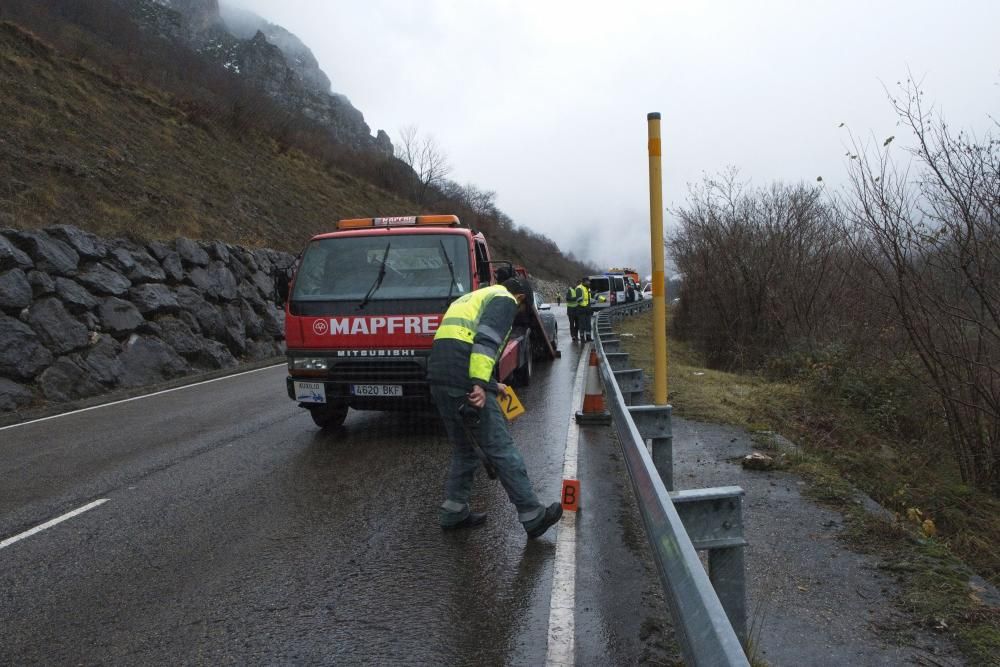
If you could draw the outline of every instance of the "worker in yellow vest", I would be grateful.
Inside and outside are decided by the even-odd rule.
[[[577,323],[576,327],[580,341],[591,340],[591,296],[587,279],[582,277],[575,289],[577,296],[577,305],[575,309]]]
[[[569,287],[566,292],[566,300],[567,316],[569,323],[570,331],[572,340],[576,341],[578,336],[576,311],[579,297],[575,287]]]
[[[516,314],[531,292],[527,280],[514,276],[502,284],[485,287],[459,297],[447,310],[435,335],[428,363],[427,376],[432,396],[453,447],[450,468],[445,487],[445,498],[438,515],[443,529],[469,528],[481,525],[486,519],[486,513],[471,512],[470,499],[474,478],[481,461],[466,433],[462,412],[468,404],[479,411],[478,438],[479,446],[496,471],[500,481],[518,512],[518,517],[529,538],[537,538],[562,517],[561,502],[555,502],[546,507],[539,502],[532,488],[523,459],[514,443],[496,397],[507,393],[507,387],[495,378],[496,363],[505,347]]]

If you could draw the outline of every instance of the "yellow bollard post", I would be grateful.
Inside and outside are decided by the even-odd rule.
[[[660,113],[652,112],[647,115],[649,166],[652,279],[654,360],[654,404],[664,406],[668,404],[668,382],[667,378],[668,362],[665,281],[661,158]]]

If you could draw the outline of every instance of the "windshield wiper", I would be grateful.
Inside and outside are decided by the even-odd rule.
[[[363,309],[371,299],[374,292],[378,290],[386,274],[386,261],[391,246],[391,242],[387,242],[380,264],[378,275],[366,294],[364,298],[358,306],[358,309]]]
[[[456,281],[453,264],[444,245],[443,240],[439,239],[439,243],[450,273],[451,280],[448,294],[446,298],[450,299],[453,289],[456,285]]]

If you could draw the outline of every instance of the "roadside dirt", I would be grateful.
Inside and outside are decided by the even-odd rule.
[[[745,489],[744,514],[745,535],[750,545],[746,549],[748,621],[755,649],[754,658],[774,667],[806,665],[924,665],[947,666],[967,664],[948,637],[907,614],[894,601],[901,591],[891,576],[880,570],[879,558],[852,552],[840,538],[844,529],[844,518],[837,512],[821,507],[802,495],[805,482],[789,472],[744,470],[739,460],[755,449],[749,432],[735,427],[695,422],[673,418],[675,489],[736,485]]]

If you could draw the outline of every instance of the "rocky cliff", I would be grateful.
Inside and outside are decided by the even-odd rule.
[[[0,413],[37,406],[45,402],[65,402],[100,394],[114,389],[145,386],[196,372],[236,366],[239,362],[266,359],[283,353],[283,318],[271,301],[271,268],[290,265],[292,255],[264,249],[252,250],[219,242],[205,243],[182,238],[170,243],[154,242],[142,245],[121,239],[107,240],[68,225],[32,231],[0,229]]]
[[[248,11],[220,5],[217,0],[115,0],[127,10],[139,25],[163,38],[179,41],[264,92],[286,110],[299,114],[328,128],[334,140],[360,151],[372,150],[391,155],[393,150],[389,136],[380,129],[374,138],[361,112],[352,105],[346,96],[332,92],[330,82],[308,47],[290,32]]]

